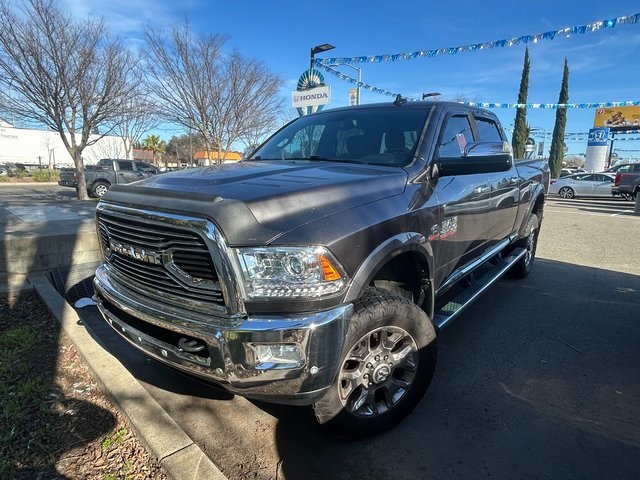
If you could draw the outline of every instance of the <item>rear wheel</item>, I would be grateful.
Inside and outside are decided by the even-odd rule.
[[[355,312],[351,320],[342,353],[340,367],[334,383],[313,407],[317,421],[333,433],[344,438],[362,438],[380,433],[394,426],[412,411],[422,398],[431,380],[436,362],[436,349],[435,332],[428,316],[412,302],[382,290],[371,288],[355,303]]]
[[[569,187],[561,187],[558,192],[558,196],[562,198],[571,199],[575,197],[575,193],[573,189]]]
[[[519,241],[518,246],[526,249],[526,251],[524,256],[510,269],[509,274],[515,278],[523,278],[529,275],[531,271],[535,257],[540,226],[540,222],[536,214],[531,214],[529,219],[525,228],[525,237]]]

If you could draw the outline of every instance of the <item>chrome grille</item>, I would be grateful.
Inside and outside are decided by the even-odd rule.
[[[211,254],[203,238],[191,228],[151,221],[141,218],[123,216],[102,211],[97,213],[100,240],[109,262],[119,274],[119,280],[129,288],[139,293],[150,295],[157,300],[178,306],[184,306],[184,300],[190,301],[189,308],[196,308],[201,311],[210,311],[212,307],[224,307],[224,300],[222,290]],[[148,252],[153,252],[152,256],[157,256],[158,262],[144,260]],[[120,251],[113,246],[120,245]]]

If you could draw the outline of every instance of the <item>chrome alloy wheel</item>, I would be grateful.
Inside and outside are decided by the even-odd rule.
[[[385,326],[369,332],[356,342],[346,356],[339,374],[339,394],[343,407],[353,415],[360,417],[370,417],[382,414],[394,407],[406,394],[415,378],[418,366],[417,361],[418,355],[416,342],[407,331],[399,327]]]
[[[96,196],[101,197],[105,195],[108,190],[108,188],[107,186],[103,184],[98,184],[100,185],[96,186],[95,191]]]
[[[569,199],[574,198],[575,194],[575,193],[572,188],[568,187],[561,187],[558,192],[558,196],[565,199]]]

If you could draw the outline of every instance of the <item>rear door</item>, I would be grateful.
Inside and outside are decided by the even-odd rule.
[[[520,184],[521,180],[514,164],[509,170],[501,172],[493,172],[488,174],[491,187],[491,212],[487,226],[487,247],[492,247],[512,233],[517,216],[520,197]],[[506,141],[496,120],[488,116],[474,114],[475,122],[480,142],[501,142]]]
[[[154,175],[158,173],[158,169],[152,165],[144,162],[135,162],[135,167],[138,172],[142,178],[146,178],[150,176]]]

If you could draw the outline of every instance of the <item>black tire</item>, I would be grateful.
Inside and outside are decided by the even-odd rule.
[[[431,381],[436,363],[436,335],[430,320],[424,311],[408,300],[383,290],[371,288],[355,303],[355,312],[351,319],[343,348],[338,374],[333,384],[319,401],[313,406],[316,419],[325,429],[342,438],[362,438],[378,434],[396,425],[413,410],[423,397]]]
[[[91,192],[94,197],[101,198],[107,192],[110,186],[111,185],[107,182],[103,181],[96,181],[92,186]]]
[[[575,191],[570,187],[561,187],[558,192],[558,196],[565,199],[571,199],[575,198]]]
[[[538,217],[535,213],[532,213],[525,227],[524,232],[525,237],[519,241],[517,246],[526,249],[526,253],[509,271],[509,275],[514,278],[523,278],[529,275],[531,271],[534,262],[540,228],[540,221]]]

